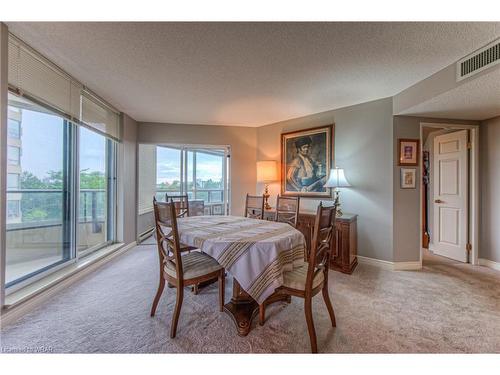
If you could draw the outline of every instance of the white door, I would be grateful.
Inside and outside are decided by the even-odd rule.
[[[461,130],[452,133],[436,136],[434,140],[433,165],[434,189],[434,225],[432,236],[432,245],[431,249],[434,253],[463,262],[468,262],[466,245],[468,240],[468,153],[467,147],[468,130]]]

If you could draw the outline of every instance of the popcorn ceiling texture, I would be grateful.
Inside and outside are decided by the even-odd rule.
[[[176,339],[169,339],[170,324],[175,298],[174,290],[166,288],[155,317],[149,317],[150,305],[156,290],[158,266],[157,253],[154,245],[141,245],[119,257],[52,298],[13,324],[2,329],[0,347],[2,352],[31,351],[74,353],[293,353],[309,352],[310,348],[303,308],[303,300],[294,297],[291,304],[274,304],[267,309],[267,320],[263,328],[254,320],[254,328],[247,337],[239,337],[230,318],[218,310],[216,285],[203,289],[198,296],[185,292]],[[483,267],[475,267],[427,255],[422,271],[389,271],[361,263],[352,275],[330,272],[330,292],[337,319],[337,328],[330,327],[327,311],[320,294],[314,298],[313,312],[318,338],[319,351],[325,353],[443,353],[500,352],[500,273]],[[229,276],[225,301],[230,299],[231,284]]]
[[[9,30],[60,66],[119,109],[140,122],[259,126],[392,96],[437,72],[498,37],[500,33],[500,22],[452,23],[397,22],[379,23],[362,22],[304,23],[247,23],[119,23],[7,22]]]

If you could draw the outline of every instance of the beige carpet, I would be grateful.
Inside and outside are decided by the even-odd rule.
[[[1,331],[1,351],[38,351],[42,346],[44,351],[83,353],[143,353],[211,352],[220,353],[244,352],[264,353],[309,352],[309,342],[301,299],[293,299],[291,304],[276,304],[268,308],[268,321],[262,328],[254,322],[255,327],[247,337],[239,337],[230,318],[217,310],[217,287],[211,286],[196,296],[186,292],[176,339],[169,339],[170,320],[175,300],[174,290],[167,289],[160,303],[156,317],[149,318],[149,310],[157,285],[157,254],[154,246],[148,245],[133,249],[57,295],[21,319]],[[389,271],[361,264],[351,276],[331,271],[331,295],[337,318],[337,328],[330,328],[327,310],[320,295],[315,298],[313,309],[318,337],[318,351],[331,353],[410,352],[444,353],[455,352],[500,352],[500,273],[481,267],[474,267],[431,256],[426,258],[423,271]],[[226,300],[230,299],[231,283],[228,279]]]

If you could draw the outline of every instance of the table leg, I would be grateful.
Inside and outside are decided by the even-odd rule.
[[[224,310],[232,319],[236,326],[238,335],[245,336],[250,332],[252,320],[258,314],[259,306],[255,300],[243,290],[237,280],[233,278],[233,294],[230,302],[224,305]]]
[[[233,278],[233,294],[230,302],[224,305],[224,311],[231,317],[235,324],[237,329],[238,335],[245,336],[250,332],[253,318],[259,314],[259,304],[244,290],[243,290],[237,280]],[[287,295],[282,295],[274,293],[263,302],[266,306],[275,302],[284,301],[290,303],[291,297]]]

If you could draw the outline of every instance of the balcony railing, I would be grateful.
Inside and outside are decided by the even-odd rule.
[[[13,231],[40,228],[47,228],[57,226],[62,226],[64,205],[63,189],[7,189],[7,201],[18,201],[19,203],[8,209],[7,216],[7,231]],[[107,194],[105,189],[80,189],[79,194],[79,205],[78,224],[92,223],[94,233],[99,231],[106,217],[107,199]],[[19,210],[14,213],[13,208]]]
[[[7,191],[7,200],[20,202],[11,205],[7,218],[6,239],[7,250],[6,255],[7,272],[6,277],[7,285],[11,285],[34,273],[67,260],[69,256],[65,251],[66,247],[65,240],[64,209],[70,205],[64,203],[65,193],[62,189],[11,189]],[[79,194],[79,203],[78,224],[76,228],[77,236],[76,250],[81,251],[86,251],[106,242],[107,222],[106,224],[107,194],[106,189],[80,189]],[[17,215],[12,210],[18,206],[19,211]]]
[[[196,190],[191,190],[183,193],[187,194],[190,200],[203,200],[205,203],[205,205],[216,204],[220,204],[224,203],[224,189],[201,189],[197,188]],[[182,193],[179,191],[175,191],[164,189],[156,189],[156,199],[163,201],[165,200],[165,193],[173,195],[179,195]]]

